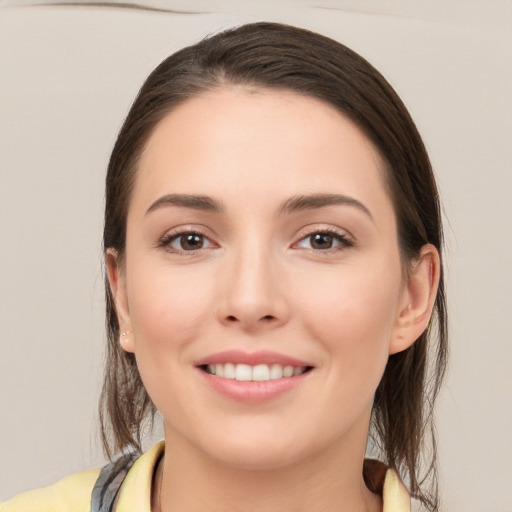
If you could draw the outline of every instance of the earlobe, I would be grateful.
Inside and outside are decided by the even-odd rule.
[[[119,342],[122,348],[128,352],[134,352],[134,340],[133,336],[127,296],[125,273],[116,250],[112,249],[107,249],[105,256],[106,270],[111,293],[113,300],[118,320],[120,331],[120,338]]]
[[[426,329],[431,317],[437,293],[440,275],[440,258],[437,249],[430,243],[422,247],[418,260],[414,264],[404,288],[402,297],[389,350],[390,354],[401,352],[411,346]]]
[[[131,331],[121,331],[119,342],[120,346],[127,352],[133,353],[135,351],[134,347],[134,343],[133,336]]]

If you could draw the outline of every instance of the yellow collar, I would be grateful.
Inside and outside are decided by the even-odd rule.
[[[142,512],[151,512],[151,493],[153,476],[156,464],[164,451],[165,445],[164,440],[155,445],[141,456],[136,461],[128,473],[123,483],[119,493],[119,499],[114,512],[131,512],[135,510]],[[383,489],[383,512],[410,512],[410,498],[408,493],[395,471],[389,469],[386,473]]]
[[[114,512],[133,512],[134,510],[142,512],[151,512],[151,493],[154,470],[157,463],[164,451],[165,445],[165,441],[160,441],[137,459],[128,473],[120,489],[118,502]]]

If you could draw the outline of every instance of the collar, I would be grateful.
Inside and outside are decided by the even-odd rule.
[[[115,512],[132,512],[135,510],[139,512],[151,512],[151,493],[153,476],[157,463],[164,451],[165,445],[164,441],[160,441],[137,459],[128,473],[120,489],[118,502],[115,508]]]
[[[396,472],[391,469],[387,469],[383,487],[383,512],[410,512],[410,497],[408,491],[400,480]]]
[[[151,494],[153,475],[158,461],[164,452],[165,446],[164,441],[160,441],[136,460],[126,477],[119,492],[119,499],[114,512],[131,512],[135,510],[142,512],[151,512]],[[382,493],[383,501],[383,512],[410,512],[410,498],[408,492],[395,471],[388,469],[385,476]]]

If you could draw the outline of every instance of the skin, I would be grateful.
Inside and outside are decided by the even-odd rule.
[[[164,511],[208,510],[215,511],[380,511],[380,499],[366,489],[361,475],[373,397],[390,354],[409,347],[428,325],[437,288],[440,261],[434,246],[426,245],[405,279],[399,252],[394,209],[384,183],[385,170],[379,154],[360,130],[337,110],[317,100],[286,91],[227,87],[192,98],[175,109],[157,126],[142,155],[127,218],[127,246],[122,262],[113,250],[107,252],[107,268],[121,328],[130,333],[121,340],[124,349],[135,354],[145,387],[163,417],[167,455],[159,465],[154,484],[153,509]],[[300,384],[276,398],[259,404],[242,404],[212,390],[194,364],[199,358],[228,349],[276,351],[308,362],[314,368]],[[213,211],[155,202],[169,194],[207,195],[222,205],[222,211]],[[292,197],[336,193],[353,201],[308,208],[282,209]],[[177,234],[192,231],[200,234],[201,249],[186,250]],[[333,232],[332,245],[315,245],[312,235]]]

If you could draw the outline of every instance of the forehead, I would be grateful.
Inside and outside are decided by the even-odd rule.
[[[363,189],[386,196],[384,182],[384,165],[376,148],[353,122],[332,106],[320,100],[289,91],[250,88],[242,86],[231,86],[202,94],[184,102],[162,119],[153,132],[141,156],[133,198],[136,202],[143,195],[148,202],[163,193],[191,193],[204,192],[221,197],[235,186],[240,194],[258,191],[268,197],[269,190],[292,194],[336,192],[364,196]]]

